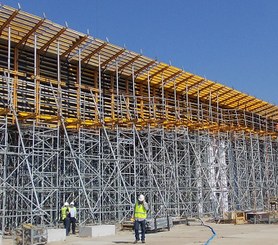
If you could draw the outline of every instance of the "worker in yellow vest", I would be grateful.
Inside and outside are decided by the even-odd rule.
[[[136,203],[134,207],[133,217],[134,221],[135,238],[135,242],[133,243],[136,243],[140,241],[139,232],[139,226],[141,229],[141,242],[144,243],[145,243],[145,239],[146,225],[147,212],[149,209],[148,203],[145,200],[145,199],[144,195],[140,194]]]
[[[64,227],[66,230],[66,235],[69,235],[70,223],[69,211],[70,211],[69,207],[69,203],[67,202],[66,201],[61,209],[61,221],[63,221]]]

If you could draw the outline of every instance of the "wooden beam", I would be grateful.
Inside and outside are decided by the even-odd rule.
[[[200,86],[198,85],[202,83],[206,80],[202,78],[202,79],[193,84],[188,87],[187,86],[187,91],[189,91],[191,89]]]
[[[164,82],[163,86],[167,85],[167,81],[169,83],[171,79],[175,78],[181,74],[182,73],[184,72],[181,70],[179,70],[179,71],[175,73],[164,79],[163,80],[163,84]]]
[[[88,35],[84,35],[86,36],[80,36],[79,39],[78,39],[71,45],[70,46],[61,56],[61,57],[65,57],[64,58],[73,50],[78,46],[84,41],[88,38]]]
[[[223,86],[211,92],[211,95],[212,95],[216,92],[218,92],[227,87]],[[212,100],[218,96],[218,94],[215,94],[217,95],[212,98],[211,96],[211,101]],[[230,90],[229,89],[229,91],[230,91]]]
[[[180,80],[177,84],[176,82],[176,87],[179,87],[177,86],[187,81],[196,75],[190,75],[190,76],[186,78],[181,81]],[[174,87],[174,83],[173,85],[168,88],[171,89]],[[180,91],[183,92],[183,91],[184,90]]]
[[[225,92],[221,94],[218,94],[218,99],[222,99],[220,98],[222,97],[226,94],[229,93],[235,89],[230,89],[228,88],[229,89]],[[212,99],[211,97],[211,100],[215,100],[213,99],[217,98],[217,96]],[[219,102],[219,105],[222,100],[217,101]],[[224,87],[226,88],[228,87]],[[219,90],[220,92],[220,89]]]
[[[267,115],[268,118],[273,118],[277,115],[278,117],[278,109],[276,108],[277,109]],[[276,118],[276,120],[277,120],[277,119]],[[277,123],[277,125],[278,125],[278,124]]]
[[[26,35],[21,39],[19,43],[17,43],[16,48],[19,48],[22,44],[26,42],[31,35],[44,23],[45,19],[41,19]]]
[[[102,48],[103,49],[106,45],[107,47],[108,43],[103,43],[102,45],[97,48],[88,55],[82,60],[82,62],[86,62],[88,60],[89,61],[92,57],[94,55],[100,52]]]
[[[119,51],[108,59],[101,64],[101,67],[106,67],[111,61],[115,59],[127,50],[125,49],[123,49]]]
[[[246,107],[245,106],[245,110],[249,111],[248,110],[248,108],[252,107],[258,104],[261,104],[263,102],[261,101],[256,101],[256,102]],[[252,110],[253,110],[253,109],[252,108]]]
[[[0,36],[1,36],[3,31],[11,22],[16,16],[19,12],[21,10],[15,10],[12,14],[11,16],[10,14],[10,16],[7,20],[0,28]]]
[[[250,100],[245,101],[239,105],[240,107],[244,105],[249,103],[251,101],[255,99],[253,98],[248,99]],[[244,109],[245,111],[245,108]]]
[[[170,67],[171,66],[167,66],[165,67],[164,67],[161,69],[150,75],[149,78],[150,81],[157,75],[160,73],[162,73]],[[148,77],[145,81],[146,83],[148,81]]]
[[[135,72],[134,71],[134,76],[136,76],[151,66],[156,63],[156,60],[153,60],[151,61],[144,66],[139,69]]]
[[[273,106],[274,105],[267,104],[265,105],[263,105],[260,107],[257,108],[260,109],[259,111],[255,110],[254,113],[259,114],[269,108],[270,110]]]
[[[200,89],[199,89],[199,93],[206,89],[207,89],[215,85],[215,83],[212,83],[208,85]],[[190,95],[193,95],[198,92],[198,91],[195,91],[195,92]],[[207,95],[202,96],[202,98],[207,96],[209,93],[205,94]]]
[[[277,113],[278,113],[278,108],[277,107],[273,107],[269,109],[264,116],[267,117],[270,115],[272,115],[274,112],[274,114]]]
[[[133,63],[143,55],[138,55],[136,56],[126,63],[121,66],[118,70],[119,72],[129,65]]]
[[[245,94],[241,94],[241,93],[236,96],[232,96],[225,101],[228,101],[232,98],[238,97],[240,95],[242,96],[237,100],[238,101],[246,97],[247,97],[249,96]],[[224,105],[226,106],[230,106],[232,104],[236,102],[236,101],[232,101],[229,103]],[[239,104],[238,105],[239,107]]]
[[[67,28],[65,27],[63,28],[56,34],[47,42],[39,49],[38,53],[42,53],[45,49],[49,47],[52,42],[53,42],[58,38],[65,32]]]

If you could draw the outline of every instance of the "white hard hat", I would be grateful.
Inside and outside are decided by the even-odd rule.
[[[74,205],[74,202],[71,202],[70,205]]]
[[[144,195],[140,194],[138,200],[142,202],[142,201],[146,200],[145,199]]]
[[[69,204],[70,203],[66,202],[65,201],[64,206],[68,206]]]

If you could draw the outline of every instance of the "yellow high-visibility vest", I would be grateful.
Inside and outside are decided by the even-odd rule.
[[[142,219],[146,219],[147,217],[147,211],[144,206],[143,204],[138,204],[138,202],[136,202],[134,212],[134,218],[137,219],[135,218]]]
[[[69,211],[68,207],[62,207],[61,210],[61,219],[64,220],[67,216]]]

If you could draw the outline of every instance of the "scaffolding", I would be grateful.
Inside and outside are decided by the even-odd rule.
[[[25,222],[53,226],[58,222],[60,209],[65,201],[74,201],[78,209],[79,224],[96,223],[115,223],[130,217],[136,196],[141,193],[145,194],[151,208],[150,215],[154,217],[169,215],[174,217],[211,215],[220,218],[224,212],[238,210],[267,210],[272,197],[277,196],[278,146],[277,134],[278,107],[266,102],[190,73],[83,34],[41,18],[7,6],[0,6],[0,180],[0,225],[2,230],[16,227]]]

